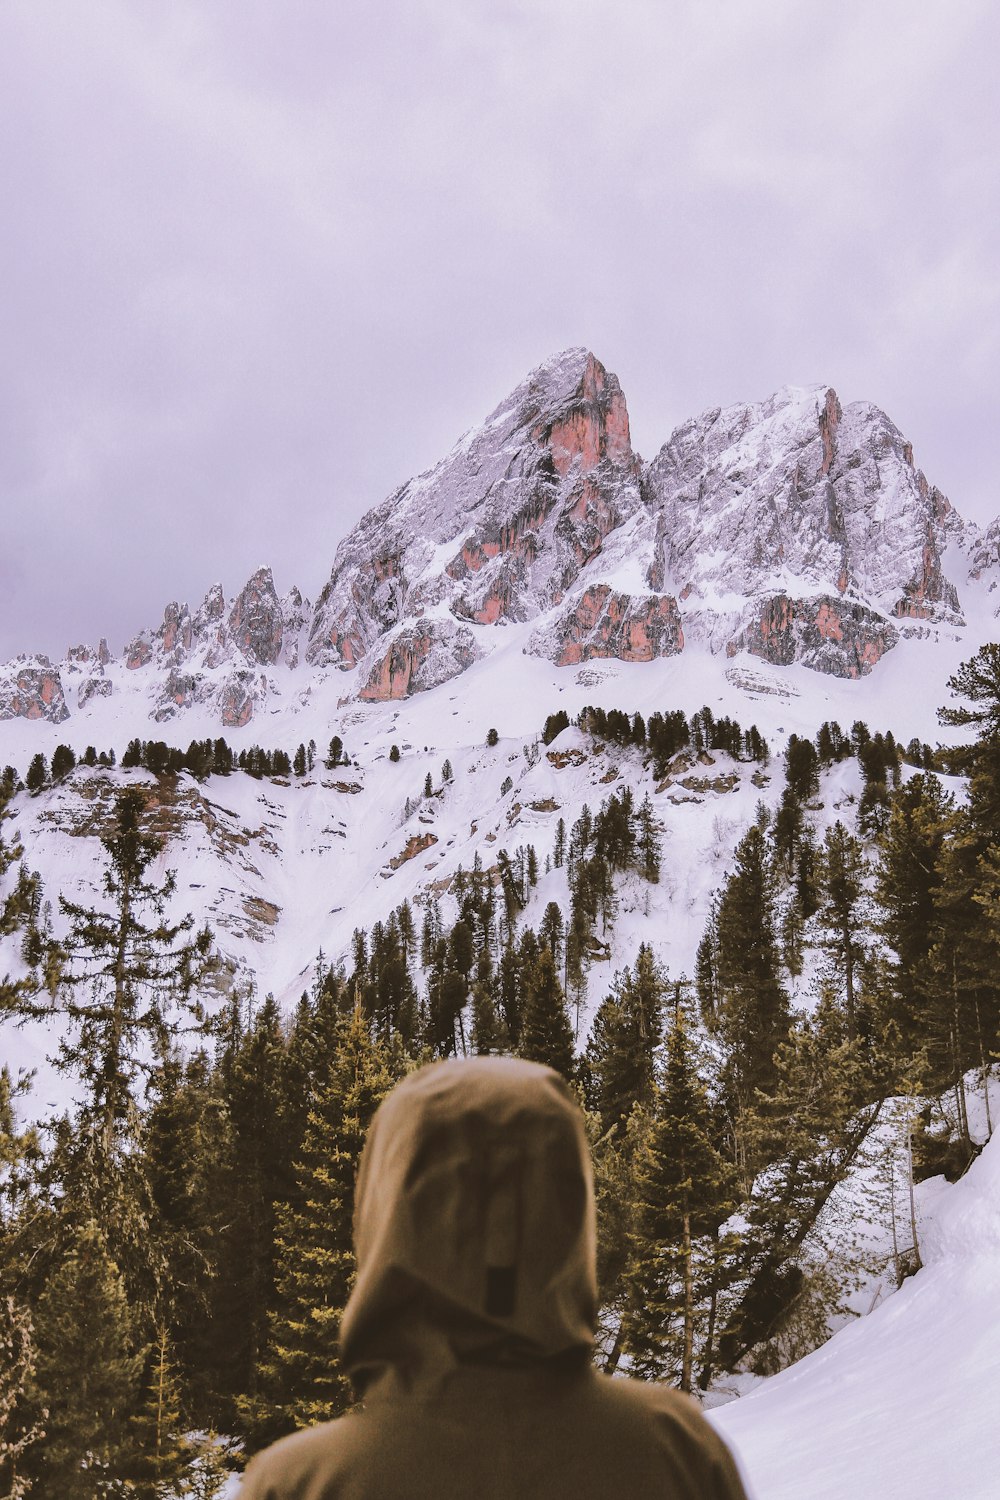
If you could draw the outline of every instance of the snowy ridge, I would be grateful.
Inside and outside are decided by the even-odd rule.
[[[261,567],[229,604],[216,584],[196,611],[170,602],[160,625],[138,633],[117,660],[106,647],[74,646],[60,664],[25,656],[0,669],[0,721],[74,722],[73,735],[97,741],[125,716],[145,726],[184,720],[184,736],[274,721],[293,722],[313,701],[397,701],[435,688],[503,649],[511,626],[532,625],[522,647],[563,667],[604,660],[651,664],[699,646],[716,654],[855,679],[879,670],[906,638],[932,647],[962,638],[967,657],[996,629],[994,591],[1000,576],[997,522],[983,532],[967,524],[914,464],[912,448],[887,416],[868,402],[842,403],[823,385],[785,388],[764,401],[713,409],[680,425],[649,465],[632,450],[626,401],[617,379],[587,350],[578,347],[542,363],[436,466],[401,486],[342,539],[315,608],[294,588],[279,599],[269,568]]]

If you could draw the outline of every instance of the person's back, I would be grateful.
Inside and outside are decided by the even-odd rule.
[[[737,1500],[744,1494],[729,1453],[690,1400],[661,1386],[603,1376],[591,1364],[596,1296],[593,1193],[582,1117],[558,1075],[536,1065],[504,1058],[434,1064],[407,1078],[385,1101],[373,1122],[359,1175],[356,1217],[358,1278],[342,1323],[341,1362],[363,1395],[363,1406],[341,1419],[288,1437],[253,1460],[244,1479],[240,1500],[440,1500],[449,1496],[567,1500],[629,1496],[685,1500]]]

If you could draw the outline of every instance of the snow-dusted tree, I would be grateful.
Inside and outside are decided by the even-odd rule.
[[[83,1118],[104,1158],[112,1155],[133,1113],[135,1082],[166,1049],[179,1017],[201,1020],[196,990],[209,961],[211,938],[207,928],[193,935],[193,916],[169,923],[164,913],[176,882],[172,872],[155,884],[147,873],[162,849],[160,839],[142,828],[145,797],[142,787],[132,786],[118,795],[113,830],[101,840],[108,861],[102,885],[107,907],[87,907],[60,896],[60,908],[70,927],[60,944],[60,959],[51,1003],[25,1002],[21,1008],[38,1017],[61,1016],[66,1025],[58,1056],[58,1066],[81,1077],[87,1092]]]
[[[565,999],[550,949],[544,947],[532,964],[526,967],[523,976],[522,1022],[519,1049],[521,1057],[548,1065],[568,1078],[572,1075],[574,1062],[573,1035],[566,1009]]]
[[[623,1125],[637,1104],[649,1109],[654,1091],[654,1056],[659,1045],[662,1027],[662,1007],[665,982],[649,947],[643,943],[640,947],[635,968],[617,975],[611,992],[598,1007],[586,1052],[593,1106],[599,1113],[603,1130]]]
[[[751,1349],[775,1335],[803,1285],[800,1251],[839,1182],[843,1180],[879,1117],[881,1104],[874,1094],[870,1069],[858,1041],[849,1036],[844,1010],[830,990],[824,990],[812,1016],[799,1016],[774,1056],[772,1082],[758,1098],[751,1120],[750,1155],[761,1167],[747,1207],[739,1302],[728,1318],[720,1342],[720,1356],[729,1369]]]

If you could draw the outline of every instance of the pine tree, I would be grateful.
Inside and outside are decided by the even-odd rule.
[[[623,1126],[637,1104],[649,1110],[654,1092],[654,1057],[661,1035],[664,980],[648,947],[641,945],[635,969],[616,976],[614,988],[598,1008],[586,1050],[592,1105],[599,1113],[602,1131]]]
[[[895,794],[887,823],[879,841],[876,891],[879,908],[879,930],[893,951],[888,966],[889,982],[879,1000],[879,1029],[884,1032],[891,1023],[898,1035],[899,1056],[913,1058],[924,1044],[924,1027],[921,1018],[925,984],[933,942],[939,869],[946,840],[955,824],[954,804],[935,775],[915,775]]]
[[[638,838],[640,872],[649,883],[658,883],[660,876],[661,854],[661,843],[651,800],[648,791],[640,807],[638,815]]]
[[[44,753],[38,752],[33,757],[29,765],[25,779],[27,790],[33,795],[37,795],[48,782],[48,767]]]
[[[254,1441],[331,1418],[346,1409],[353,1399],[337,1360],[339,1325],[353,1279],[352,1220],[356,1171],[368,1126],[377,1106],[394,1082],[387,1050],[373,1039],[359,1007],[341,1027],[340,1044],[329,1078],[313,1104],[290,1199],[278,1212],[275,1241],[277,1306],[260,1375],[263,1397],[252,1420]]]
[[[131,1453],[128,1467],[133,1493],[141,1500],[162,1500],[167,1495],[176,1492],[178,1482],[189,1468],[194,1449],[184,1435],[182,1418],[180,1381],[171,1356],[171,1344],[167,1327],[161,1324],[155,1331],[143,1400],[137,1412],[130,1417],[128,1442]]]
[[[837,1184],[842,1181],[878,1119],[882,1103],[873,1097],[871,1073],[858,1041],[848,1036],[846,1017],[831,990],[822,991],[813,1015],[799,1017],[775,1057],[772,1086],[759,1097],[752,1121],[754,1137],[749,1154],[767,1166],[758,1178],[746,1210],[747,1224],[739,1274],[741,1291],[720,1338],[720,1360],[730,1369],[753,1348],[775,1335],[804,1284],[800,1253]]]
[[[717,1253],[714,1232],[732,1210],[732,1171],[714,1144],[708,1096],[701,1079],[682,1006],[677,1001],[668,1030],[664,1073],[654,1095],[651,1119],[636,1162],[632,1260],[629,1272],[630,1304],[625,1326],[625,1345],[637,1373],[654,1378],[669,1374],[684,1392],[692,1390],[700,1307],[713,1283]]]
[[[45,1286],[35,1314],[38,1349],[36,1382],[41,1404],[48,1408],[45,1443],[30,1454],[30,1472],[42,1495],[60,1496],[60,1500],[92,1500],[107,1480],[119,1476],[125,1466],[127,1447],[127,1419],[135,1399],[143,1360],[136,1348],[133,1321],[119,1269],[110,1257],[102,1231],[91,1221],[80,1228],[65,1259]]]
[[[171,1011],[181,1007],[198,1020],[201,1016],[194,992],[207,964],[211,940],[207,928],[191,939],[192,916],[170,924],[164,911],[176,884],[172,872],[157,886],[146,875],[162,846],[158,838],[141,830],[145,795],[140,787],[129,787],[118,796],[113,831],[100,841],[109,859],[102,887],[112,909],[89,908],[60,897],[60,907],[69,924],[52,1005],[23,1006],[29,1013],[51,1018],[53,1008],[69,1023],[60,1047],[58,1066],[81,1077],[87,1093],[83,1120],[94,1132],[95,1146],[107,1160],[132,1126],[135,1081],[150,1065],[151,1057],[166,1050],[172,1033]]]
[[[176,1053],[166,1060],[152,1082],[153,1101],[144,1121],[141,1163],[151,1202],[149,1237],[158,1257],[157,1315],[161,1332],[169,1333],[184,1389],[187,1413],[198,1427],[230,1417],[234,1384],[232,1324],[226,1319],[228,1279],[233,1269],[230,1238],[236,1224],[243,1230],[243,1205],[236,1201],[233,1131],[219,1069],[212,1069],[206,1054],[199,1053],[185,1063]]]
[[[858,1033],[858,972],[867,950],[866,935],[870,925],[865,898],[865,880],[868,869],[861,844],[838,820],[824,837],[821,866],[821,893],[817,919],[824,934],[823,945],[831,955],[838,980],[842,984],[848,1033],[852,1038]]]
[[[245,1033],[233,1036],[227,1057],[223,1057],[224,1087],[232,1133],[232,1160],[227,1209],[228,1223],[219,1252],[219,1281],[216,1311],[220,1366],[230,1372],[229,1390],[254,1393],[258,1369],[266,1342],[268,1321],[274,1298],[274,1229],[277,1204],[287,1199],[291,1189],[291,1132],[281,1128],[288,1111],[286,1046],[280,1016],[272,996],[268,996]]]
[[[788,1000],[779,978],[779,959],[775,931],[774,895],[763,832],[754,824],[740,842],[734,854],[734,868],[720,900],[717,921],[716,979],[718,1000],[717,1029],[726,1053],[726,1072],[734,1130],[734,1158],[746,1175],[750,1166],[741,1122],[753,1105],[757,1090],[772,1087],[775,1077],[774,1053],[787,1036],[789,1020]]]
[[[76,764],[76,757],[71,747],[64,744],[59,744],[53,753],[51,767],[51,775],[53,782],[62,781],[74,768]]]
[[[566,1009],[565,999],[550,949],[543,948],[534,962],[530,964],[524,976],[523,1014],[519,1046],[520,1055],[529,1060],[547,1064],[568,1079],[574,1074],[574,1052],[573,1035]]]

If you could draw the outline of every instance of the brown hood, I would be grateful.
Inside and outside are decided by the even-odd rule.
[[[461,1363],[534,1363],[563,1357],[585,1361],[591,1352],[596,1301],[594,1201],[591,1170],[582,1116],[562,1079],[548,1068],[515,1059],[487,1057],[431,1064],[408,1077],[391,1092],[375,1115],[362,1158],[356,1192],[355,1233],[358,1275],[342,1324],[341,1363],[361,1390],[389,1368],[406,1384],[441,1379]]]

